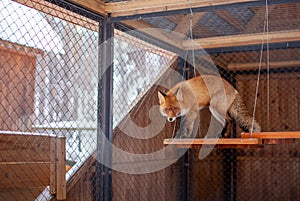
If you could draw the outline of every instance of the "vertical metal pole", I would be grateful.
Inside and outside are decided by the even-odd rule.
[[[189,159],[188,176],[188,201],[193,201],[194,199],[194,151],[193,149],[189,149],[188,154],[189,152]]]
[[[180,163],[180,201],[187,201],[187,172],[188,174],[187,169],[188,155],[186,151],[182,157],[181,156]],[[184,60],[179,62],[183,62],[183,65],[181,69],[179,66],[178,70],[182,77],[186,78],[187,74],[186,67],[187,63],[187,59],[186,57],[182,57],[184,58]],[[184,148],[183,151],[185,151]],[[182,119],[181,120],[182,122]]]
[[[180,201],[187,201],[187,168],[188,160],[188,156],[187,152],[181,157],[180,164],[180,193]]]
[[[224,201],[231,201],[232,192],[231,194],[232,188],[232,176],[231,178],[232,172],[231,154],[231,149],[224,149],[223,152],[223,179],[224,183],[223,186],[224,190],[224,194],[223,199],[224,197]]]
[[[223,152],[223,177],[224,185],[223,183],[224,194],[223,199],[224,197],[224,201],[232,201],[232,162],[232,149],[224,149]],[[227,81],[231,82],[232,80],[232,78],[228,71],[225,71],[221,73],[224,74]]]
[[[237,199],[237,151],[236,149],[232,149],[232,201],[236,201]],[[232,126],[233,138],[236,138],[237,136],[237,131],[236,133],[237,127],[236,122],[234,122]],[[236,76],[234,73],[232,76],[232,82],[234,86],[235,88],[236,86]]]
[[[106,18],[100,23],[99,30],[99,55],[98,100],[98,118],[97,135],[98,133],[97,142],[97,174],[96,201],[112,201],[112,172],[110,168],[112,163],[112,148],[110,143],[105,143],[108,142],[112,143],[113,137],[113,123],[112,110],[113,88],[113,34],[114,28],[112,23],[108,22],[108,18]],[[106,165],[102,164],[101,161],[105,161]],[[105,141],[104,139],[109,140],[105,142]]]

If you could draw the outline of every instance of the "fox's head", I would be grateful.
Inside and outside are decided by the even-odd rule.
[[[174,122],[177,117],[181,116],[181,111],[180,102],[182,98],[182,96],[179,88],[174,92],[176,93],[167,92],[166,94],[162,92],[158,91],[158,95],[160,107],[160,111],[163,116],[167,117],[167,120],[170,122]]]

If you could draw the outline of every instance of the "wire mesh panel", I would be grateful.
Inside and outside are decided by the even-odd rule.
[[[299,131],[299,92],[298,88],[299,82],[299,63],[298,59],[299,43],[294,41],[289,42],[289,34],[296,32],[300,24],[300,16],[295,10],[299,7],[299,3],[287,3],[264,6],[231,6],[223,8],[218,8],[199,13],[195,13],[189,18],[182,15],[177,15],[144,19],[144,22],[161,29],[165,28],[169,34],[173,31],[186,34],[207,49],[208,57],[197,56],[199,49],[194,50],[196,64],[202,66],[201,70],[195,74],[216,74],[205,63],[205,59],[217,67],[218,73],[237,89],[243,100],[251,117],[253,116],[259,123],[263,131]],[[189,155],[185,161],[190,168],[183,169],[188,175],[182,175],[177,169],[179,176],[179,182],[183,179],[187,181],[184,188],[177,186],[185,196],[176,199],[189,200],[299,200],[298,190],[299,160],[299,139],[294,140],[268,141],[269,145],[260,146],[255,148],[248,146],[241,148],[212,149],[209,155],[201,161],[198,157],[199,148],[194,150],[194,155]],[[200,127],[197,138],[204,138],[210,125],[211,113],[208,109],[203,109],[200,113],[201,118]],[[242,130],[237,122],[232,121],[229,137],[236,138],[240,137]],[[183,38],[184,48],[191,51],[195,46],[190,40]],[[177,63],[178,68],[189,73],[194,70]],[[272,37],[283,31],[282,38],[276,37],[277,41]],[[185,29],[184,24],[189,24],[193,29]],[[191,58],[188,58],[189,65],[194,65]],[[171,80],[171,76],[164,78]],[[169,135],[173,131],[166,131]]]
[[[64,1],[21,1],[1,0],[0,5],[0,194],[0,200],[93,200],[149,200],[183,201],[202,200],[300,200],[299,170],[299,139],[264,140],[265,145],[219,148],[215,146],[206,146],[210,151],[203,157],[199,155],[203,147],[190,149],[176,146],[164,146],[163,141],[167,138],[178,138],[177,132],[189,114],[185,111],[174,122],[169,122],[160,114],[158,90],[162,95],[178,82],[198,76],[220,76],[236,89],[245,104],[249,114],[246,118],[255,118],[263,131],[300,131],[299,99],[300,71],[298,31],[300,25],[299,2],[265,2],[273,5],[262,5],[261,1],[253,4],[232,4],[225,6],[208,6],[206,10],[194,13],[191,7],[188,15],[169,12],[166,17],[152,15],[122,24],[111,22],[121,18],[104,19],[79,7]],[[206,134],[212,126],[211,121],[221,124],[215,111],[208,107],[201,107],[200,122],[196,122],[196,138],[219,138],[221,133]],[[225,120],[229,123],[227,130],[228,138],[240,138],[244,128],[240,120],[234,121],[232,113],[228,113]],[[140,27],[155,27],[160,30],[130,30],[126,25]],[[99,149],[103,157],[110,161],[98,161]],[[107,78],[107,85],[102,86],[103,77]],[[220,99],[218,105],[223,105],[226,100]],[[219,84],[215,83],[205,83],[214,87]],[[104,75],[109,68],[108,76]],[[211,93],[209,99],[216,94]]]
[[[249,112],[254,115],[264,131],[299,131],[299,92],[298,88],[299,82],[299,65],[296,61],[299,48],[291,48],[287,45],[261,44],[267,42],[267,33],[259,35],[261,42],[255,46],[250,45],[238,48],[233,47],[226,50],[217,49],[210,55],[215,65],[219,68],[221,76],[227,79],[237,90],[243,98]],[[206,159],[200,161],[195,155],[194,160],[194,200],[299,200],[298,190],[299,160],[299,139],[273,145],[266,145],[260,148],[245,147],[241,149],[214,149]],[[262,33],[266,31],[291,30],[299,25],[299,16],[292,11],[300,5],[293,4],[289,5],[275,5],[269,6],[268,10],[264,7],[238,8],[231,10],[220,10],[210,13],[210,20],[203,18],[199,21],[198,25],[206,26],[206,30],[216,29],[221,31],[218,22],[223,21],[222,27],[226,25],[221,32],[214,31],[209,33],[216,36],[233,35],[243,33]],[[242,130],[237,124],[232,126],[231,137],[240,137]],[[202,116],[206,119],[210,111],[203,111]],[[266,13],[269,12],[269,25],[265,21]],[[202,120],[202,127],[208,126],[207,120]],[[207,33],[200,32],[198,37],[203,37]],[[280,21],[277,16],[281,16]],[[211,26],[214,22],[216,26]],[[236,41],[240,41],[237,36]],[[291,17],[288,15],[296,15]],[[231,17],[235,17],[236,21]]]
[[[51,194],[59,194],[60,188],[56,183],[57,179],[55,175],[60,174],[64,179],[67,171],[67,181],[82,166],[96,149],[97,137],[96,127],[97,123],[98,49],[98,22],[85,16],[89,15],[83,11],[79,14],[70,11],[74,8],[66,3],[63,8],[44,1],[35,2],[31,1],[22,1],[24,5],[8,0],[2,0],[0,4],[0,92],[0,115],[1,145],[0,164],[1,168],[0,191],[0,200],[51,200]],[[82,179],[90,182],[86,183],[79,180],[86,190],[81,192],[71,191],[75,197],[82,196],[93,199],[94,186],[91,185],[94,175],[90,174],[85,174]],[[65,152],[60,161],[57,155],[52,155],[60,148],[56,141],[64,136],[65,142],[63,152]],[[60,167],[59,173],[56,161],[61,162]],[[62,187],[66,192],[66,183]],[[88,170],[93,166],[89,164]]]
[[[113,143],[116,149],[120,149],[120,152],[113,153],[113,166],[112,182],[113,200],[151,200],[155,199],[162,200],[177,200],[179,191],[177,187],[178,183],[178,178],[177,174],[178,168],[177,164],[164,168],[157,169],[161,164],[165,163],[163,158],[152,156],[155,152],[159,153],[163,156],[165,153],[162,141],[168,134],[161,131],[156,124],[157,120],[149,119],[149,114],[156,104],[157,92],[157,87],[156,83],[171,64],[175,55],[171,53],[144,42],[132,36],[131,32],[123,33],[125,32],[115,31],[114,50],[115,63],[114,70],[114,100],[113,98],[114,110],[114,138]],[[159,120],[160,115],[150,115]],[[173,129],[170,126],[168,130]],[[134,157],[139,155],[141,157]]]
[[[238,149],[234,148],[218,148],[212,149],[209,155],[205,159],[199,160],[199,155],[201,148],[194,149],[196,155],[189,157],[189,165],[193,163],[193,171],[189,173],[188,177],[192,179],[188,185],[193,185],[187,189],[192,190],[187,198],[194,200],[298,200],[297,188],[298,190],[299,158],[299,139],[293,140],[284,140],[280,142],[271,141],[269,145],[254,148],[249,145]],[[253,114],[262,127],[262,131],[299,131],[299,126],[298,122],[299,118],[299,90],[297,89],[299,84],[299,66],[290,66],[286,60],[299,50],[296,48],[291,49],[285,48],[279,48],[281,49],[265,50],[262,55],[260,50],[256,50],[240,51],[232,53],[223,53],[209,54],[214,62],[219,67],[221,76],[234,85],[243,98],[247,107],[249,112]],[[208,109],[200,112],[201,116],[200,128],[198,132],[197,138],[205,136],[210,125],[211,114]],[[237,124],[232,124],[230,128],[230,137],[234,138],[239,137],[243,131]],[[262,56],[262,63],[257,62]],[[269,62],[266,61],[267,55],[270,59]],[[257,70],[260,64],[262,70]],[[267,65],[271,66],[267,70]]]

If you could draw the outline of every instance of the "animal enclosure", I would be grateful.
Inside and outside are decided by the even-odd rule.
[[[300,139],[288,137],[288,133],[300,131],[300,3],[296,1],[204,1],[198,0],[150,1],[50,0],[1,0],[0,5],[0,184],[0,200],[44,200],[151,201],[155,200],[182,201],[220,200],[225,201],[300,200]],[[235,141],[242,146],[221,146],[216,142],[206,146],[187,146],[167,145],[163,142],[175,137],[183,118],[177,118],[175,122],[168,122],[159,112],[158,90],[166,92],[177,83],[201,75],[212,75],[223,78],[236,88],[243,99],[251,116],[259,122],[263,132],[281,133],[283,137],[279,139],[250,139],[234,121],[229,121],[228,138],[221,138],[219,142]],[[206,137],[218,140],[221,126],[207,107],[200,110],[195,139],[201,141]],[[247,143],[241,143],[239,139],[248,139]],[[204,158],[200,156],[203,151],[208,152]],[[206,136],[210,129],[215,131]]]

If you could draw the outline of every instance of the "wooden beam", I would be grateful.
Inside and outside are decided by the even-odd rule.
[[[242,133],[241,136],[242,139],[300,139],[300,132],[298,131],[289,131],[291,132],[286,131],[283,131],[279,132],[266,132],[250,133]]]
[[[115,30],[114,37],[119,40],[122,41],[126,42],[140,49],[147,51],[152,52],[158,55],[160,55],[164,57],[174,57],[175,55],[174,53],[167,51],[156,46],[139,39],[125,32],[119,31],[120,30]]]
[[[195,8],[199,8],[203,7],[224,5],[238,3],[255,2],[259,0],[191,0],[188,2],[185,0],[155,0],[147,1],[141,0],[127,1],[111,2],[107,2],[104,0],[68,0],[68,1],[86,9],[101,15],[105,15],[105,16],[109,14],[113,17],[128,16],[139,14],[144,14],[156,12],[171,11],[182,9]],[[24,0],[14,0],[21,3],[26,4],[32,4]],[[32,0],[40,5],[39,4],[38,0]]]
[[[246,25],[242,33],[247,33],[251,32],[256,29],[263,30],[264,25],[264,21],[266,12],[266,7],[264,6],[260,6],[262,7],[256,7],[251,9],[255,14],[251,19]],[[269,16],[271,12],[272,13],[273,10],[276,10],[276,5],[270,5],[268,8],[268,10]],[[281,24],[277,21],[276,22],[277,24]]]
[[[196,8],[210,6],[224,5],[229,4],[245,2],[253,2],[258,0],[191,0],[188,2],[185,0],[153,0],[149,1],[139,0],[133,1],[125,1],[109,3],[105,3],[105,11],[111,14],[112,17],[127,16],[139,14],[143,14],[157,12],[169,11],[181,9]],[[79,1],[84,1],[82,0],[76,0]]]
[[[231,14],[226,10],[218,10],[213,13],[215,13],[221,18],[226,21],[226,22],[234,27],[238,30],[244,29],[245,26],[243,22],[242,22]]]
[[[95,21],[81,15],[75,13],[56,5],[43,0],[29,0],[31,1],[25,0],[13,0],[19,3],[35,9],[44,13],[48,14],[52,16],[57,17],[66,21],[86,28],[94,31],[98,31],[98,23]],[[93,6],[93,1],[90,1],[91,5],[89,6]],[[104,10],[104,6],[103,4],[103,8]]]
[[[182,49],[182,39],[181,34],[176,34],[175,32],[171,33],[165,31],[157,28],[155,28],[149,24],[143,21],[134,20],[130,20],[128,21],[124,21],[123,24],[136,29],[144,33],[152,36],[168,44],[170,44],[174,46],[175,47]]]
[[[101,15],[107,15],[107,13],[105,9],[105,5],[103,1],[99,0],[67,0],[70,2],[87,9]]]
[[[259,27],[262,29],[260,29],[262,32],[263,28],[263,25],[265,17],[266,9],[264,5],[263,7],[259,7],[254,9],[251,9],[255,14],[246,25],[242,33],[247,33],[252,32]],[[269,5],[269,12],[272,8],[271,5],[270,7]]]
[[[55,137],[51,137],[50,140],[50,153],[49,151],[50,159],[50,185],[49,183],[50,189],[50,193],[52,194],[56,194],[56,176],[56,154],[57,156],[56,149],[56,142],[57,138]]]
[[[249,63],[231,63],[227,65],[227,69],[230,70],[257,70],[259,66],[259,62],[253,62]],[[300,60],[293,60],[289,61],[283,61],[269,62],[269,68],[272,69],[290,67],[300,67]],[[267,64],[268,63],[265,62],[261,63],[261,69],[267,69]]]
[[[225,36],[217,37],[205,38],[193,40],[187,40],[183,41],[183,46],[185,50],[189,50],[196,46],[200,46],[204,49],[216,48],[229,47],[241,46],[254,45],[261,44],[262,42],[262,38],[264,38],[264,42],[265,44],[267,40],[266,38],[267,36],[262,33],[256,33],[254,34],[245,34],[239,35]],[[268,36],[269,40],[268,39],[269,43],[287,42],[296,41],[300,41],[300,29],[295,29],[297,30],[279,31],[273,32],[269,32]],[[196,42],[199,45],[195,45]]]
[[[62,137],[58,137],[56,143],[56,196],[57,200],[65,200],[66,198],[66,144],[66,139]]]
[[[191,16],[189,15],[185,15],[177,25],[173,31],[174,32],[182,34],[183,34],[185,37],[188,32],[189,34],[190,29],[190,20]],[[193,15],[192,22],[192,27],[194,27],[198,22],[205,14],[205,12],[201,12],[203,13],[196,13]]]

